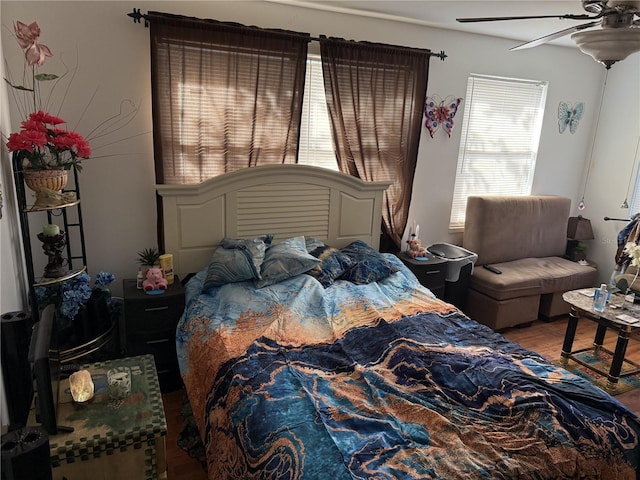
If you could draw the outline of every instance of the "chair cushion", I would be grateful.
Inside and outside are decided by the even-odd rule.
[[[502,272],[502,274],[496,274],[483,268],[475,268],[471,280],[471,288],[497,300],[502,300],[524,296],[537,295],[556,292],[562,292],[595,285],[597,278],[597,270],[590,266],[581,264],[559,257],[545,257],[541,258],[526,258],[503,263],[492,264]]]

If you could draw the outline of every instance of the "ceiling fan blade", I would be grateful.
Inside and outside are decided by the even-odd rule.
[[[599,25],[601,21],[595,21],[580,25],[579,25],[562,30],[556,32],[525,43],[519,45],[515,47],[510,48],[511,51],[535,47],[551,41],[566,35],[574,33],[581,30]]]
[[[527,16],[492,17],[463,18],[457,18],[456,21],[461,23],[484,22],[496,21],[515,20],[534,19],[555,18],[562,19],[585,20],[600,18],[601,15],[593,16],[585,14],[566,14],[564,15],[549,15]]]

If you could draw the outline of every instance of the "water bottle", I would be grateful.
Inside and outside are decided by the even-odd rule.
[[[603,283],[599,289],[595,290],[594,295],[594,301],[593,306],[594,310],[600,312],[604,312],[606,306],[608,294],[607,285]]]

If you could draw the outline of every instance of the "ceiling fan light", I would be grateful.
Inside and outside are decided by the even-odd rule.
[[[571,37],[576,43],[582,52],[589,55],[597,61],[604,64],[608,68],[616,62],[623,60],[631,54],[640,51],[640,28],[609,28],[611,29],[591,30],[574,33]]]

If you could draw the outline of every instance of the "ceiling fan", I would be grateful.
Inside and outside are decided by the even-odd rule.
[[[588,14],[543,15],[467,18],[458,18],[457,21],[462,23],[554,18],[576,20],[590,20],[586,23],[579,24],[519,45],[510,50],[515,50],[535,47],[569,34],[579,47],[581,51],[591,56],[597,61],[605,65],[608,70],[615,62],[625,59],[629,55],[640,50],[640,1],[624,0],[582,0],[582,7]]]

